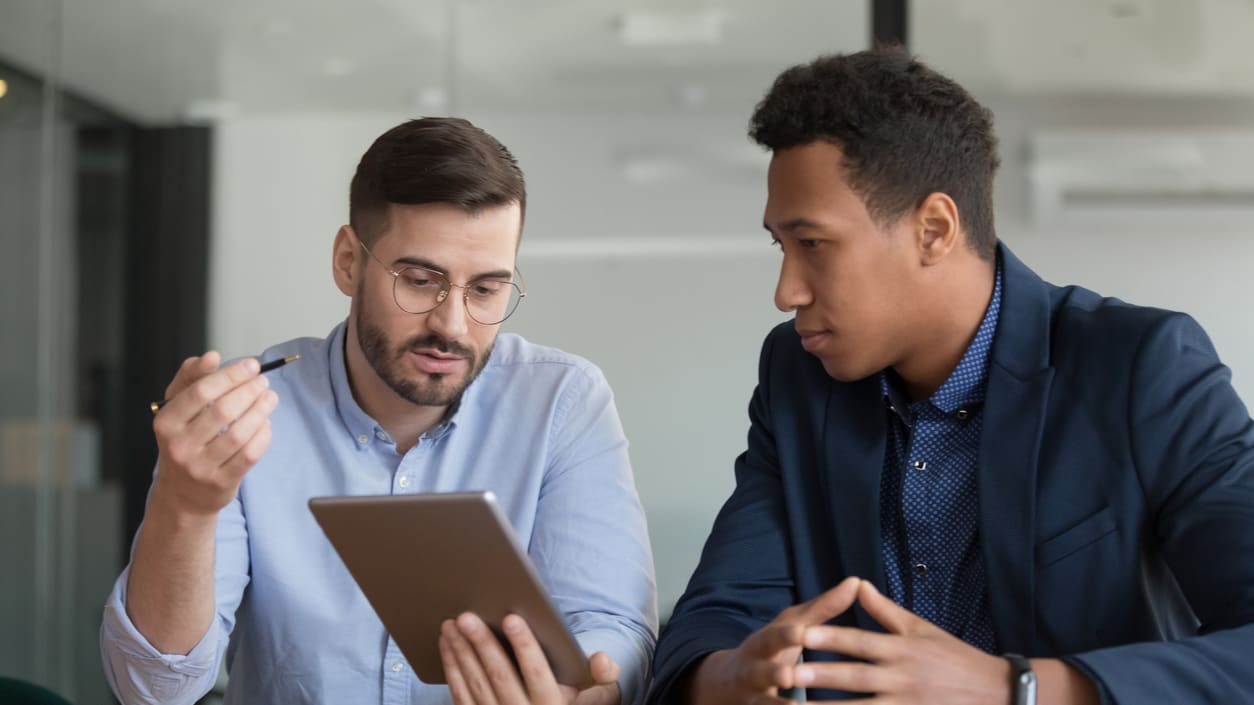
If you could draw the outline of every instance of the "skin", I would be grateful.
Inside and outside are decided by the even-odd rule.
[[[805,349],[819,359],[831,378],[853,382],[892,367],[900,376],[913,400],[927,398],[944,383],[973,339],[991,299],[995,276],[994,262],[980,257],[968,244],[954,201],[943,193],[931,193],[915,208],[888,224],[875,220],[847,181],[840,148],[822,141],[776,152],[770,165],[764,225],[784,254],[774,301],[781,311],[792,312]],[[876,702],[981,705],[1007,705],[1012,697],[1009,662],[971,646],[890,601],[866,581],[851,577],[812,601],[789,608],[734,649],[711,653],[697,666],[687,685],[688,703],[788,703],[777,695],[781,687],[827,688],[872,694]],[[1031,659],[1038,676],[1038,701],[1043,705],[1099,702],[1092,682],[1073,668],[1057,659]],[[858,602],[888,633],[824,625]],[[861,661],[796,665],[802,647],[839,654]]]
[[[521,210],[517,203],[469,213],[451,204],[390,205],[386,230],[368,245],[379,262],[368,255],[350,226],[340,227],[332,250],[332,275],[339,290],[351,299],[345,345],[345,361],[354,400],[388,432],[402,454],[419,442],[421,435],[441,420],[486,363],[500,328],[473,322],[458,288],[435,310],[417,315],[400,310],[393,297],[393,277],[386,271],[417,263],[442,272],[455,284],[465,284],[486,276],[512,277],[521,227]],[[218,512],[233,500],[246,473],[261,459],[271,440],[270,415],[280,401],[251,357],[220,369],[220,354],[212,351],[185,361],[166,390],[167,403],[153,420],[161,456],[144,521],[138,536],[127,586],[126,609],[133,623],[156,649],[169,654],[187,654],[205,634],[215,616],[213,562]],[[460,650],[453,666],[460,675],[452,691],[457,703],[516,703],[521,686],[539,702],[618,703],[618,667],[606,653],[593,654],[589,662],[598,684],[582,692],[556,685],[543,653],[521,617],[510,617],[504,626],[527,673],[523,684],[511,668],[507,678],[499,672],[504,653],[478,617],[464,614],[440,641],[442,649]]]
[[[411,314],[400,309],[393,299],[393,278],[383,266],[396,270],[419,263],[446,274],[453,283],[463,284],[490,275],[512,277],[522,216],[517,205],[486,209],[474,216],[451,204],[391,205],[387,232],[368,245],[378,262],[365,253],[350,225],[340,228],[333,249],[333,276],[339,290],[352,299],[345,348],[346,364],[353,395],[363,410],[379,421],[403,453],[444,416],[448,408],[486,363],[500,326],[484,326],[468,317],[460,290],[455,288],[441,305],[426,314]]]

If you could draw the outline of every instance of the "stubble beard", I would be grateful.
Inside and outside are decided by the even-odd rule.
[[[444,407],[459,402],[465,391],[482,370],[491,354],[495,339],[480,359],[472,348],[456,341],[446,341],[434,334],[416,335],[399,345],[394,345],[384,330],[370,321],[362,303],[355,320],[359,345],[368,363],[377,375],[397,395],[415,405]],[[459,380],[447,374],[429,373],[423,374],[417,379],[408,376],[402,371],[403,359],[413,351],[424,348],[461,356],[466,360],[469,370]]]

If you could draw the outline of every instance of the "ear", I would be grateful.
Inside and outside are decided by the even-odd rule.
[[[927,196],[915,212],[916,229],[920,256],[923,266],[930,266],[938,264],[954,250],[963,239],[957,206],[949,196],[940,192],[935,192]]]
[[[358,258],[365,256],[356,236],[350,225],[343,225],[339,230],[334,241],[332,263],[333,275],[336,285],[343,294],[351,298],[356,295],[361,269],[358,265]]]

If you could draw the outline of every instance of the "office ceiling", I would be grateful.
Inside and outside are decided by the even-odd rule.
[[[0,57],[41,73],[58,70],[68,86],[126,115],[151,123],[297,111],[405,111],[415,113],[570,110],[614,113],[746,108],[781,68],[824,52],[857,50],[868,43],[870,2],[855,0],[233,0],[210,3],[193,0],[0,0]],[[1254,33],[1254,0],[1052,0],[1048,3],[995,0],[915,0],[910,7],[912,47],[978,91],[1015,94],[1096,93],[1254,95],[1254,59],[1247,48]]]

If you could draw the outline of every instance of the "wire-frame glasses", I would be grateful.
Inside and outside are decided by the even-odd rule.
[[[510,317],[526,294],[523,288],[521,272],[515,267],[513,279],[486,277],[474,280],[464,285],[452,283],[443,273],[420,266],[408,266],[399,270],[394,270],[379,259],[358,239],[364,251],[393,277],[393,295],[395,303],[404,311],[413,314],[428,313],[444,303],[453,288],[461,289],[466,311],[471,319],[483,325],[497,325]]]

